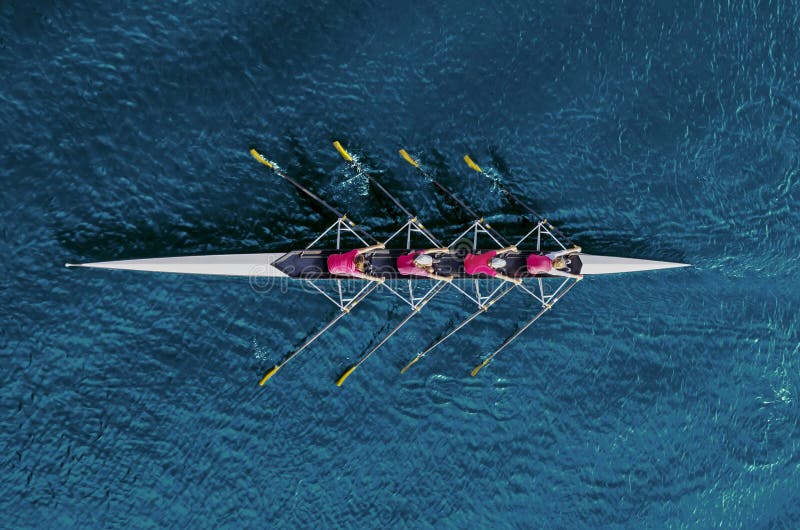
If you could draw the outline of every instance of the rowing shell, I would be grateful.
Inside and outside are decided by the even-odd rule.
[[[263,385],[291,360],[308,347],[380,286],[410,306],[408,315],[336,380],[339,387],[347,378],[445,288],[455,289],[477,307],[475,312],[414,357],[400,372],[404,372],[512,291],[521,292],[535,300],[538,312],[471,371],[473,377],[565,296],[584,276],[657,270],[689,266],[688,264],[585,254],[554,226],[517,197],[496,178],[487,173],[466,154],[463,159],[471,169],[492,179],[494,189],[499,189],[508,201],[526,212],[533,227],[513,245],[452,192],[434,179],[411,155],[401,148],[400,155],[440,191],[476,220],[446,247],[359,162],[336,140],[333,145],[351,167],[391,200],[409,219],[404,225],[381,243],[341,212],[288,175],[276,164],[252,149],[249,153],[259,162],[336,216],[336,221],[304,249],[280,253],[231,254],[156,258],[74,264],[66,266],[184,274],[249,277],[270,277],[304,281],[340,309],[339,314],[265,373],[259,384]],[[476,280],[470,289],[458,285],[470,277],[464,270],[464,252],[431,250],[438,276],[431,287],[429,278],[401,275],[397,268],[398,257],[414,248],[423,248],[412,244],[412,238],[420,238],[432,249],[452,250],[463,249],[466,242],[470,249],[479,249],[478,240],[488,238],[502,252],[506,265],[497,271],[503,274],[488,292]],[[342,237],[356,238],[363,248],[378,249],[369,254],[369,275],[355,294],[342,288],[341,277],[328,273],[327,259],[331,254],[343,252]],[[526,266],[527,258],[533,254],[544,255],[546,243],[554,251],[568,259],[569,275],[548,286],[548,274],[530,275]],[[316,245],[325,238],[335,236],[336,248],[323,249]],[[326,285],[333,283],[337,290],[332,294],[316,284],[318,280],[327,280]],[[410,280],[406,282],[386,281],[398,279]],[[527,278],[533,279],[526,284],[522,281]]]
[[[318,250],[311,256],[309,251],[294,251],[286,253],[265,253],[210,255],[179,257],[172,257],[96,262],[81,264],[66,264],[67,267],[80,267],[185,274],[249,277],[268,277],[302,279],[312,277],[316,279],[339,279],[326,274],[323,257],[338,250]],[[684,267],[689,264],[620,257],[602,256],[580,253],[579,258],[580,266],[572,272],[576,274],[594,275],[648,271]],[[409,250],[376,251],[372,258],[373,262],[390,262],[385,264],[389,269],[383,273],[378,270],[377,275],[389,278],[401,277],[392,269],[391,260],[395,254],[409,252]],[[508,267],[513,267],[516,261],[523,261],[528,253],[507,256]],[[404,276],[403,278],[413,280],[426,280],[422,277]],[[448,274],[446,270],[439,269],[442,274]],[[467,277],[461,273],[457,273],[457,277]]]

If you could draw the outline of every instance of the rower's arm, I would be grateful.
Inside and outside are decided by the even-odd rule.
[[[522,283],[521,279],[511,277],[504,274],[498,273],[497,273],[495,277],[518,285]]]
[[[507,247],[506,247],[496,251],[496,255],[500,255],[511,252],[518,252],[518,248],[514,245],[511,246]]]
[[[579,279],[583,277],[583,275],[579,274],[574,274],[556,269],[552,269],[552,270],[548,272],[549,275],[556,276],[572,278]]]
[[[366,280],[371,281],[375,281],[381,283],[385,282],[385,278],[371,275],[364,273],[358,273],[353,276]]]
[[[374,250],[383,249],[386,247],[383,243],[380,243],[366,247],[358,249],[357,255],[359,255],[374,251]]]
[[[450,251],[449,247],[441,247],[439,248],[430,248],[422,251],[421,254],[426,254],[445,253],[449,253]]]
[[[570,254],[580,253],[582,249],[579,246],[575,246],[569,249],[566,249],[551,253],[548,253],[548,257],[551,257],[551,259],[555,259],[555,258]]]

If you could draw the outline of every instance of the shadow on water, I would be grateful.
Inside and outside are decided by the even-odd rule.
[[[198,215],[191,212],[179,212],[181,222],[157,218],[123,223],[86,223],[76,226],[59,228],[56,237],[70,259],[81,260],[129,259],[209,253],[281,252],[303,247],[332,223],[335,214],[287,182],[301,203],[318,215],[314,219],[304,215],[300,224],[295,217],[281,220],[266,216],[260,208],[250,212],[238,210],[236,215]],[[396,228],[396,220],[405,216],[381,191],[370,186],[369,200],[362,200],[350,208],[356,201],[330,200],[330,196],[342,190],[326,190],[331,186],[340,186],[340,182],[317,164],[307,148],[294,132],[284,134],[291,156],[286,173],[305,187],[325,200],[342,213],[353,211],[359,221],[380,239],[381,235],[392,233]],[[587,253],[642,258],[685,261],[685,255],[678,245],[650,244],[649,240],[629,229],[619,226],[587,233],[575,227],[585,227],[585,222],[575,217],[564,217],[558,219],[558,227]],[[423,160],[425,169],[479,215],[493,215],[498,212],[484,211],[463,196],[464,180],[473,176],[454,173],[446,155],[437,150],[431,150]],[[530,229],[532,218],[504,196],[501,201],[508,212],[492,221],[493,226],[510,240],[515,241]],[[448,207],[438,212],[455,233],[474,220],[465,211],[441,191],[430,185]],[[514,181],[509,165],[494,147],[490,151],[492,166],[508,181]],[[364,165],[375,169],[374,174],[391,192],[393,183],[384,177],[389,173],[380,168],[380,161],[362,154]],[[537,211],[543,210],[532,200],[529,205]]]
[[[469,203],[467,197],[458,191],[461,186],[451,184],[457,181],[459,177],[453,174],[450,170],[450,165],[447,161],[447,157],[438,150],[434,148],[425,162],[428,173],[454,194],[458,199],[462,201],[478,215],[483,215],[486,213]],[[449,221],[453,222],[466,224],[475,221],[472,217],[446,194],[434,186],[433,187],[438,197],[442,198],[448,207],[447,211],[440,211],[442,217]]]
[[[490,160],[494,169],[509,182],[514,182],[516,179],[511,170],[510,166],[505,159],[499,153],[496,147],[489,147]],[[514,193],[515,197],[537,212],[545,218],[547,217],[542,213],[548,209],[528,197],[524,196],[520,197],[518,193]],[[503,200],[509,207],[521,212],[521,208],[513,201],[504,196]],[[539,176],[531,172],[530,177],[535,178],[539,178]]]
[[[491,146],[490,145],[489,150],[490,158],[492,162],[492,165],[496,168],[498,172],[505,176],[510,177],[511,170],[509,165],[503,157],[499,153],[497,147]]]
[[[613,233],[603,234],[588,234],[576,236],[576,243],[580,245],[584,253],[588,254],[601,255],[686,263],[688,259],[687,255],[682,248],[676,245],[665,246],[662,241],[657,245],[651,244],[647,239],[643,239],[641,235],[622,229],[615,229]]]
[[[311,236],[321,233],[325,227],[318,223],[301,226],[286,225],[281,231],[281,237],[276,237],[263,228],[264,218],[260,216],[232,217],[220,216],[215,218],[203,217],[183,217],[185,223],[168,225],[145,221],[124,224],[86,225],[61,229],[56,233],[56,239],[65,250],[67,259],[97,261],[123,259],[133,259],[179,255],[266,252],[281,252],[303,247],[311,241]],[[585,253],[686,262],[686,255],[677,247],[654,246],[633,232],[617,230],[608,234],[582,234],[575,239]],[[493,226],[512,241],[525,233],[519,228],[529,225],[523,216],[514,221],[495,221]],[[390,232],[392,225],[370,227],[371,232],[378,235]],[[570,221],[566,218],[561,226],[569,227]]]
[[[314,161],[300,141],[293,133],[289,133],[284,136],[289,144],[289,151],[293,157],[288,166],[281,166],[286,174],[314,194],[326,200],[326,198],[318,188],[318,183],[327,181],[327,175]],[[291,184],[285,183],[294,191],[300,202],[307,206],[325,220],[332,218],[334,214],[318,202]],[[333,207],[342,212],[340,205],[332,204]],[[252,144],[251,148],[259,149],[258,144]],[[313,181],[316,185],[308,181]]]
[[[400,188],[392,177],[390,172],[382,168],[384,161],[366,153],[359,154],[363,164],[371,170],[370,175],[392,194],[406,208],[413,208],[413,205],[407,204],[398,196],[400,194],[396,190],[400,190]],[[369,196],[373,204],[369,211],[371,216],[376,215],[386,217],[389,212],[392,220],[405,222],[407,218],[406,214],[396,205],[379,189],[370,180],[369,185]]]
[[[264,228],[265,220],[262,216],[241,216],[193,217],[184,215],[180,224],[159,223],[153,220],[123,223],[87,224],[64,227],[56,231],[56,240],[66,251],[65,258],[81,261],[128,259],[209,253],[217,254],[278,251],[286,247],[284,241],[277,241],[269,236],[269,231]],[[284,238],[290,238],[294,234],[286,233]]]
[[[392,230],[390,223],[395,219],[404,219],[405,214],[370,182],[368,182],[369,200],[363,200],[363,197],[341,196],[348,193],[340,178],[336,178],[336,170],[324,170],[314,160],[309,151],[304,145],[299,136],[292,132],[283,136],[287,141],[294,160],[303,173],[302,179],[292,176],[313,192],[328,202],[340,212],[358,220],[362,224],[368,224],[376,229],[382,228]],[[387,173],[380,169],[379,160],[370,157],[364,153],[357,153],[363,164],[370,169],[370,174],[391,191],[391,185],[382,182],[381,177]],[[330,216],[330,212],[302,193],[298,191],[309,203],[313,203],[315,211]],[[355,176],[354,170],[348,168],[341,178],[348,179]],[[306,185],[307,180],[313,180],[317,185]],[[392,212],[392,218],[387,217],[387,212]],[[340,158],[336,163],[345,164]]]
[[[666,246],[660,240],[658,245],[652,244],[641,234],[620,226],[611,227],[605,232],[596,229],[591,233],[586,233],[576,227],[585,226],[586,222],[570,215],[557,219],[558,229],[576,244],[582,247],[583,253],[647,259],[656,259],[685,262],[686,255],[678,244]],[[492,165],[507,181],[513,181],[514,177],[510,166],[504,157],[499,154],[497,147],[490,147],[489,152]],[[548,209],[525,197],[519,197],[534,210],[541,214]],[[521,213],[516,224],[529,224],[533,221],[527,213]],[[504,232],[506,223],[496,221],[492,224],[502,233],[514,234],[514,231]],[[512,201],[504,198],[505,205],[517,212],[521,209]],[[532,173],[533,178],[538,176]]]
[[[280,211],[266,212],[261,208],[243,209],[231,214],[196,214],[190,210],[155,215],[149,219],[129,220],[123,223],[88,220],[78,225],[58,226],[55,238],[65,251],[65,259],[77,261],[97,261],[206,254],[265,252],[281,252],[305,247],[335,221],[335,214],[289,183],[277,183],[292,189],[300,204],[318,215],[313,216],[293,210],[288,216],[281,216]],[[328,202],[341,213],[351,212],[349,206],[356,201],[332,201],[325,186],[332,180],[328,172],[317,165],[307,149],[295,134],[286,135],[292,157],[285,172],[300,184]],[[358,221],[376,236],[392,233],[396,227],[380,206],[374,205],[373,196],[383,200],[387,209],[396,207],[377,190],[368,200],[361,202],[370,215],[358,213]],[[286,205],[281,205],[282,210],[286,211]]]

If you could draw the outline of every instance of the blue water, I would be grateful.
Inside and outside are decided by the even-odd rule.
[[[2,351],[0,525],[9,528],[161,527],[534,528],[631,527],[796,528],[800,523],[799,356],[800,43],[798,2],[658,3],[445,2],[432,5],[314,2],[79,3],[7,1],[0,4],[0,252],[3,256],[0,345]],[[457,235],[467,220],[403,163],[396,150],[405,146],[508,236],[526,232],[518,212],[460,160],[468,152],[591,253],[691,262],[693,269],[587,279],[474,379],[468,371],[536,310],[523,295],[511,295],[402,377],[398,371],[412,355],[473,310],[457,293],[445,293],[337,389],[335,378],[404,316],[406,309],[387,294],[375,295],[262,388],[256,384],[265,371],[337,311],[300,287],[256,293],[246,280],[64,269],[63,262],[206,253],[280,251],[304,245],[333,220],[247,155],[251,144],[383,238],[403,220],[375,190],[352,178],[331,146],[333,138],[362,153],[384,183],[446,241]]]

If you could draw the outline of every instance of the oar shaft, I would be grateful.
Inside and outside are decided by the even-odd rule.
[[[510,190],[501,183],[495,181],[495,185],[500,189],[511,202],[514,202],[527,211],[537,219],[545,224],[548,228],[556,233],[556,234],[570,245],[574,247],[574,243],[563,233],[557,228],[542,217],[541,215],[510,192]]]
[[[567,288],[558,295],[555,300],[553,300],[530,320],[506,340],[473,371],[473,376],[483,367],[484,367],[496,356],[527,330],[531,326],[545,313],[550,309],[579,282],[576,280]]]
[[[419,169],[427,179],[443,193],[449,197],[453,201],[463,210],[467,212],[468,215],[475,219],[482,217],[468,206],[451,191],[439,182],[431,177],[421,167]]]
[[[549,308],[544,308],[516,332],[503,342],[501,346],[494,351],[487,359],[487,361],[492,359],[523,333],[541,317]]]
[[[542,220],[543,218],[539,213],[518,198],[503,184],[495,180],[494,184],[511,202],[515,203],[531,214],[537,218],[537,220]]]
[[[516,203],[540,220],[542,219],[541,215],[516,197],[511,192],[503,183],[487,174],[484,170],[473,161],[469,155],[465,155],[463,158],[467,165],[476,172],[480,173],[489,178],[492,179],[494,185],[511,201]]]
[[[363,167],[341,144],[338,140],[333,142],[335,148],[343,158],[355,168],[357,172],[364,175],[377,187],[402,211],[410,218],[415,217],[399,201],[370,174]]]
[[[365,171],[361,170],[375,186],[380,190],[402,211],[410,218],[416,217],[407,209],[379,182],[371,175]]]
[[[504,245],[509,246],[511,245],[511,243],[487,223],[483,222],[483,216],[481,216],[468,207],[457,197],[450,191],[437,181],[432,181],[435,186],[446,194],[471,216],[475,219],[481,219],[481,225],[488,231],[498,240]]]
[[[278,167],[273,163],[269,161],[254,149],[250,149],[250,153],[256,160],[269,168],[277,175],[292,184],[299,190],[326,208],[338,217],[343,217],[343,214],[334,207],[317,195],[286,174]]]
[[[421,173],[429,181],[443,193],[449,197],[454,202],[463,210],[475,220],[484,218],[474,211],[450,190],[442,184],[436,180],[415,160],[402,148],[400,151],[401,156]],[[489,232],[504,245],[508,246],[512,245],[503,236],[486,223],[482,223]]]
[[[444,282],[440,282],[438,285],[434,286],[418,305],[414,309],[411,313],[404,318],[401,322],[374,347],[368,352],[355,364],[349,367],[336,381],[336,385],[340,387],[351,374],[385,343],[423,308],[444,286]]]
[[[411,313],[410,313],[389,333],[375,346],[366,354],[359,361],[356,366],[360,365],[365,361],[409,321],[422,310],[422,309],[447,283],[441,282],[440,284],[434,287],[414,309]]]
[[[333,145],[342,157],[355,168],[356,171],[366,176],[370,182],[374,185],[400,209],[410,219],[415,219],[418,217],[405,207],[374,177],[343,147],[339,141],[334,141]],[[437,238],[422,225],[417,222],[416,225],[423,233],[437,245],[440,245]]]
[[[439,241],[430,231],[417,221],[417,216],[412,213],[401,204],[388,190],[366,171],[363,172],[377,188],[381,190],[385,195],[393,201],[395,205],[411,219],[415,220],[416,227],[421,231],[432,241],[437,245],[442,245]]]
[[[287,363],[293,358],[309,346],[334,325],[342,318],[348,314],[342,310],[338,315],[322,328],[282,361],[279,365],[280,368]]]
[[[513,284],[500,294],[490,301],[482,308],[475,312],[459,324],[444,336],[417,356],[421,358],[425,356],[430,352],[456,333],[473,320],[485,312],[495,303],[511,292],[516,286]]]
[[[506,186],[496,178],[489,175],[481,168],[467,155],[465,155],[464,159],[468,166],[477,172],[482,174],[493,181],[493,185],[497,187],[505,196],[510,202],[515,203],[532,215],[539,221],[545,221],[541,215],[531,207],[525,203],[512,193],[507,186]],[[574,243],[556,228],[549,223],[546,223],[548,227],[555,231],[559,236],[572,245]]]
[[[375,352],[384,344],[410,320],[416,315],[418,314],[419,310],[415,310],[410,313],[397,325],[386,335],[370,350],[361,358],[357,364],[358,367],[364,362]]]
[[[578,283],[578,280],[572,282],[570,286],[563,291],[543,309],[538,314],[504,342],[489,358],[492,358],[505,348],[523,333],[537,320],[547,311],[550,309]]]
[[[284,172],[275,164],[269,161],[254,149],[250,149],[250,154],[260,163],[268,167],[277,175],[291,184],[303,193],[334,214],[338,218],[346,218],[341,212],[326,201],[302,185]],[[361,235],[377,244],[377,240],[364,231],[353,222],[348,219],[347,223]]]
[[[438,340],[432,345],[418,355],[420,358],[424,357],[431,351],[447,340],[449,338],[480,315],[485,312],[485,309],[481,308],[459,324],[444,336]]]
[[[341,319],[347,315],[359,303],[378,287],[379,282],[373,282],[373,284],[366,289],[357,297],[344,307],[344,309],[321,329],[303,343],[302,345],[287,356],[276,366],[276,371],[281,368],[320,337]]]
[[[570,245],[574,246],[574,243],[564,234],[560,230],[543,218],[543,216],[537,212],[514,195],[513,195],[507,187],[501,183],[494,181],[496,186],[500,189],[511,202],[514,202],[527,211],[541,222],[545,224],[549,229],[553,231]]]

